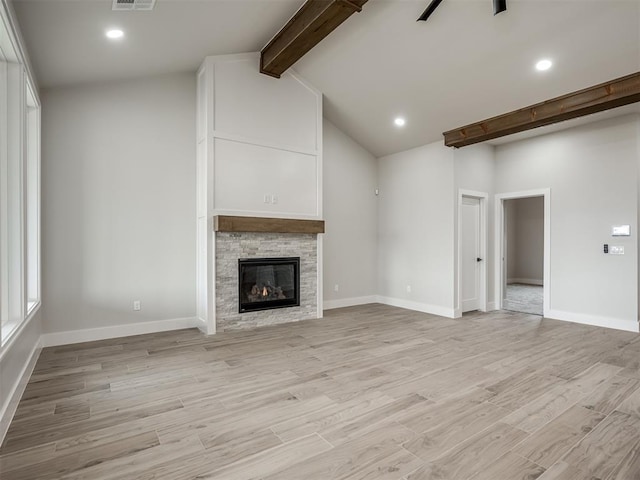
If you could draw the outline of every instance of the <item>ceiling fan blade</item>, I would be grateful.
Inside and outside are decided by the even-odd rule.
[[[506,4],[506,0],[493,0],[494,16],[504,11],[506,11],[507,7]]]
[[[440,4],[443,0],[432,0],[431,2],[426,9],[422,14],[417,20],[418,21],[426,21]],[[493,0],[495,1],[493,2],[497,1],[499,0]],[[506,0],[502,0],[505,1],[506,3]]]

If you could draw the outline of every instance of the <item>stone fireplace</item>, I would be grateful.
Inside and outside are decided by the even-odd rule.
[[[323,134],[322,93],[290,68],[278,81],[261,74],[258,67],[260,52],[245,54],[206,57],[197,73],[196,152],[197,279],[196,306],[197,325],[207,334],[322,317],[322,236],[324,232],[323,211]],[[240,309],[238,263],[240,259],[285,258],[300,257],[299,305],[263,310]]]
[[[217,331],[226,331],[292,322],[318,317],[318,233],[303,233],[307,230],[317,231],[319,227],[324,231],[324,221],[287,220],[273,219],[278,223],[262,228],[254,226],[246,217],[225,217],[238,219],[233,227],[218,220],[215,235],[215,314]],[[269,230],[290,230],[286,231],[245,231],[254,229]],[[262,223],[271,219],[259,219]],[[298,299],[292,299],[296,292]],[[308,229],[309,224],[316,227]]]

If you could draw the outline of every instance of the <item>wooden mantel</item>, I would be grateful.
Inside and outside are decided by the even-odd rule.
[[[311,234],[325,233],[324,220],[306,220],[239,216],[214,216],[214,232],[247,232],[270,233]]]

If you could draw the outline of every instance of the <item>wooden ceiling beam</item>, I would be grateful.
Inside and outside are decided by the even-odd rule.
[[[278,78],[291,66],[353,14],[360,11],[367,0],[307,0],[291,19],[261,51],[260,72]]]
[[[640,101],[640,71],[636,73],[527,107],[462,127],[451,130],[443,133],[446,146],[458,148],[548,125],[634,103]]]

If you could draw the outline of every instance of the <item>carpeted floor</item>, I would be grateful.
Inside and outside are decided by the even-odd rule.
[[[503,309],[518,312],[539,315],[543,315],[543,286],[519,284],[508,284],[507,291],[506,300],[503,301]]]

